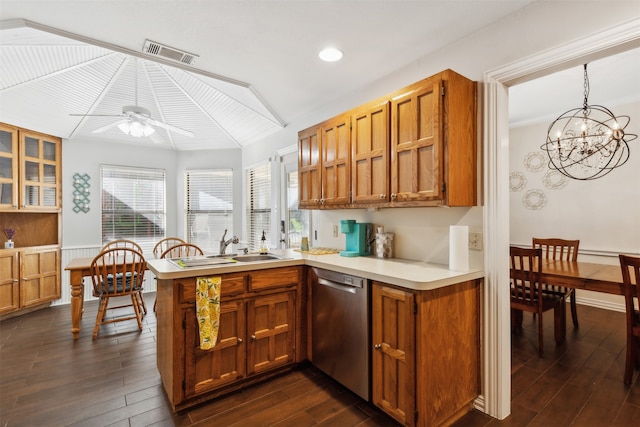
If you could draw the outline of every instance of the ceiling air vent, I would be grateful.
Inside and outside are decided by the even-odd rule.
[[[156,42],[148,40],[146,40],[144,45],[143,52],[152,55],[189,65],[192,65],[198,57],[197,55],[166,46]]]

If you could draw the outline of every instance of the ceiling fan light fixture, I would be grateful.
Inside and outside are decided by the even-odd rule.
[[[147,123],[132,118],[125,122],[119,124],[118,127],[122,132],[128,135],[139,138],[145,136],[143,137],[147,137],[154,133],[155,129]]]

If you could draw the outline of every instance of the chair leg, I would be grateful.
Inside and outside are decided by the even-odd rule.
[[[566,335],[566,304],[563,298],[554,308],[554,334],[556,343],[561,343],[565,339]]]
[[[543,317],[542,313],[538,313],[537,317],[538,321],[538,341],[539,353],[539,357],[543,357],[544,354],[543,349]]]
[[[141,298],[141,293],[139,292],[137,293],[133,293],[131,294],[132,304],[135,312],[136,318],[138,325],[140,331],[142,331],[142,321],[141,323],[142,316],[142,312],[139,303],[138,298]]]
[[[104,323],[104,321],[106,314],[106,310],[108,303],[109,298],[107,297],[101,296],[99,300],[99,307],[94,328],[93,335],[93,340],[97,337],[100,326]]]
[[[631,384],[632,377],[633,375],[634,363],[633,344],[634,346],[633,337],[629,332],[627,338],[626,355],[625,364],[624,383],[628,385]]]
[[[145,304],[142,292],[139,292],[139,305],[145,315],[147,314],[147,311],[146,304]]]
[[[572,319],[574,327],[575,328],[579,328],[577,313],[576,298],[575,291],[571,292],[570,299],[570,303]]]

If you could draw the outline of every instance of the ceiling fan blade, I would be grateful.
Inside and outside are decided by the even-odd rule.
[[[99,128],[92,131],[92,133],[101,133],[106,131],[110,129],[119,125],[120,124],[128,121],[128,119],[122,119],[124,120],[119,120],[115,122],[109,124],[105,126]]]
[[[189,137],[193,137],[194,133],[190,131],[168,124],[134,112],[130,112],[129,114],[141,120],[145,121],[151,125],[160,127],[170,131],[184,135]]]
[[[125,115],[121,114],[69,114],[70,116],[87,117],[126,117]]]
[[[155,132],[150,135],[149,136],[149,137],[153,142],[157,144],[161,144],[165,142],[164,141],[157,132]]]

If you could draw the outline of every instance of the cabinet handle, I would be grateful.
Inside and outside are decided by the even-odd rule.
[[[238,338],[237,341],[238,344],[242,344],[243,343],[243,339],[242,338]]]
[[[14,284],[15,283],[18,283],[20,281],[17,279],[13,279]]]
[[[386,195],[384,194],[380,194],[379,197],[381,199],[385,199],[386,197]]]
[[[376,350],[380,350],[381,348],[381,344],[375,344],[374,347]]]
[[[393,199],[393,200],[397,198],[397,194],[396,193],[392,193],[391,195],[391,199]]]
[[[324,199],[320,199],[320,204],[323,205],[325,204],[326,200],[327,199],[322,198]]]
[[[250,337],[252,341],[256,341],[257,337],[255,335],[251,335],[251,337]]]

